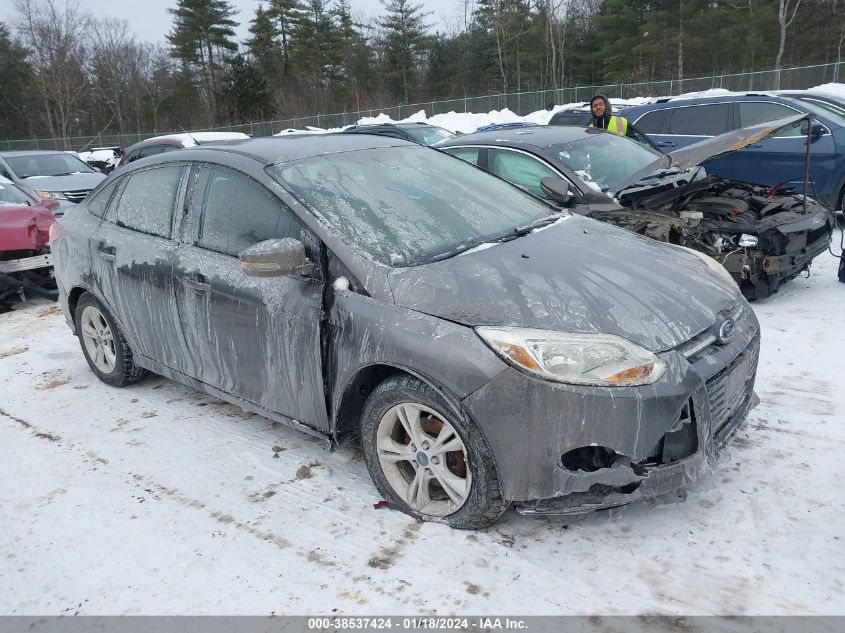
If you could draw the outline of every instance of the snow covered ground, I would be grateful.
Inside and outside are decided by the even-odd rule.
[[[757,389],[762,401],[723,454],[716,474],[677,495],[568,520],[520,517],[511,511],[489,530],[472,533],[414,521],[399,512],[372,507],[379,500],[359,452],[349,447],[330,454],[319,441],[169,381],[154,377],[121,391],[96,381],[56,306],[43,301],[0,316],[0,614],[421,614],[425,613],[544,614],[845,614],[845,496],[842,491],[845,418],[842,377],[844,343],[845,285],[836,281],[837,260],[825,254],[817,259],[809,278],[795,279],[772,298],[753,304],[764,328]]]

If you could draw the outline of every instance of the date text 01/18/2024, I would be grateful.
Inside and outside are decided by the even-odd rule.
[[[356,630],[423,630],[427,631],[470,630],[474,629],[482,631],[497,630],[525,630],[527,626],[526,622],[520,618],[480,617],[476,618],[456,617],[437,617],[433,616],[392,618],[388,617],[373,617],[351,616],[349,617],[314,617],[308,619],[307,627],[309,631],[322,631],[331,630],[335,631]]]

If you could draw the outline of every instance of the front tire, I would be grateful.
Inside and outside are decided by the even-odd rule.
[[[78,301],[75,314],[76,332],[84,355],[91,369],[101,381],[113,386],[122,387],[137,381],[147,375],[147,370],[136,366],[134,362],[132,352],[116,322],[102,303],[89,293],[84,293]]]
[[[361,426],[364,455],[371,476],[381,495],[397,508],[418,519],[442,522],[459,529],[477,529],[493,523],[506,511],[508,504],[502,497],[496,467],[485,439],[471,420],[457,414],[437,391],[418,379],[405,374],[386,379],[373,391],[364,407]]]

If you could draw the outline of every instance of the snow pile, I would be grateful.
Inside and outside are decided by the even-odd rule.
[[[841,83],[826,83],[828,84],[823,84],[810,89],[810,91],[817,92],[821,92],[844,99],[845,99],[845,84]]]
[[[588,109],[588,102],[580,101],[555,106],[550,110],[539,110],[523,116],[518,115],[509,109],[495,110],[484,113],[459,113],[453,111],[428,117],[423,109],[403,119],[395,120],[383,112],[371,117],[363,117],[357,121],[357,125],[366,125],[392,123],[421,122],[441,127],[455,133],[472,133],[484,125],[520,122],[526,122],[547,125],[555,113],[571,109]],[[671,97],[671,101],[738,94],[725,89],[717,88],[701,91],[691,92]],[[636,97],[631,99],[612,98],[608,99],[615,108],[638,105],[654,102],[659,97]],[[845,84],[837,83],[831,83],[813,87],[810,91],[823,92],[845,99]],[[283,136],[292,134],[341,132],[345,127],[325,129],[308,126],[306,130],[286,129],[274,135]]]
[[[182,142],[183,146],[190,147],[203,143],[233,140],[242,140],[250,138],[246,134],[238,132],[194,132],[190,133],[177,133],[159,136],[147,140],[174,139]]]

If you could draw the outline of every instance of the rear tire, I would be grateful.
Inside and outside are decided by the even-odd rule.
[[[483,436],[472,421],[458,414],[437,391],[417,378],[406,375],[397,375],[382,382],[371,394],[362,413],[361,432],[364,455],[371,476],[380,494],[394,506],[410,516],[423,520],[441,522],[460,529],[477,529],[492,524],[507,510],[509,503],[502,498],[497,470],[490,450]]]
[[[122,387],[137,381],[147,375],[148,370],[135,366],[131,349],[113,318],[103,304],[91,294],[86,292],[80,297],[76,307],[75,317],[76,331],[84,355],[91,369],[102,382],[117,387]]]

